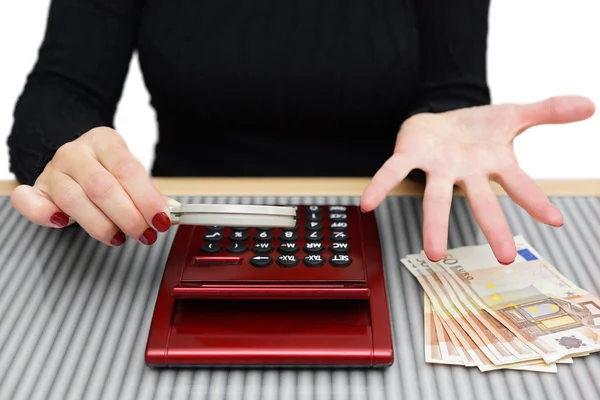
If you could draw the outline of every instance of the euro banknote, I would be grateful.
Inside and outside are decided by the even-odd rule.
[[[546,372],[557,372],[557,364],[573,363],[573,358],[586,356],[600,349],[600,299],[579,287],[564,276],[521,236],[514,236],[518,257],[510,266],[499,264],[488,245],[465,246],[449,250],[443,259],[437,262],[430,262],[423,252],[409,255],[401,260],[406,269],[417,279],[424,291],[424,325],[425,357],[427,362],[478,367],[482,371],[513,369]]]
[[[518,258],[510,265],[506,266],[497,262],[488,245],[464,247],[453,249],[447,253],[445,257],[436,264],[444,269],[451,278],[485,310],[548,363],[574,356],[586,355],[600,350],[600,299],[569,280],[553,265],[547,260],[522,236],[516,236],[514,240],[517,247]]]
[[[513,358],[508,363],[506,359],[501,361],[483,344],[480,337],[463,321],[458,321],[460,317],[456,318],[450,314],[447,308],[442,305],[447,300],[442,300],[427,282],[423,281],[423,287],[425,291],[425,298],[424,321],[428,326],[424,327],[425,339],[425,355],[427,362],[434,363],[474,366],[485,372],[501,369],[510,369],[529,370],[543,372],[556,372],[556,365],[544,363],[539,357],[529,361],[520,361]],[[408,259],[401,260],[410,271],[411,268],[415,272]]]

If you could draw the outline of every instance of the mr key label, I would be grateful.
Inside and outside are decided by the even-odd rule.
[[[319,253],[323,251],[324,247],[322,242],[309,242],[305,244],[304,248],[303,248],[305,252],[310,253]]]

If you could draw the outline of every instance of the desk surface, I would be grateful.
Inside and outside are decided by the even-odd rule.
[[[359,196],[371,179],[364,178],[231,178],[157,178],[153,179],[157,187],[166,195],[244,195],[248,196],[285,195],[308,196],[312,195],[335,196]],[[588,179],[586,180],[539,180],[538,184],[547,195],[560,196],[600,196],[600,179]],[[389,194],[399,196],[410,196],[423,194],[423,185],[405,180]],[[0,195],[8,195],[17,184],[13,181],[0,181]],[[506,195],[499,185],[492,183],[492,187],[497,195]],[[458,195],[463,195],[462,191],[458,189],[454,192]]]
[[[417,187],[403,186],[376,210],[381,236],[397,360],[391,368],[381,370],[191,369],[156,371],[144,365],[144,350],[158,286],[175,230],[162,234],[154,246],[145,246],[129,241],[121,248],[108,248],[77,229],[54,230],[35,226],[19,216],[11,206],[8,196],[0,197],[0,328],[0,399],[242,399],[246,400],[327,399],[445,399],[501,400],[516,399],[577,399],[596,400],[600,398],[600,355],[596,354],[559,366],[558,374],[506,371],[481,373],[478,369],[426,364],[423,352],[423,317],[422,290],[414,278],[401,265],[399,258],[422,249],[420,193]],[[570,279],[592,293],[600,294],[600,200],[597,181],[585,183],[549,183],[544,188],[565,215],[565,226],[558,229],[536,223],[507,197],[499,199],[514,234],[522,234]],[[235,203],[240,202],[309,204],[313,203],[358,204],[358,197],[367,180],[295,180],[268,182],[264,180],[164,180],[156,182],[162,190],[184,203],[195,202]],[[451,247],[486,243],[471,215],[465,198],[457,198],[452,207],[449,241]],[[288,189],[291,197],[282,197]]]

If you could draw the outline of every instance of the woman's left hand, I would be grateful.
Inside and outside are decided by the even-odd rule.
[[[591,117],[595,111],[595,105],[588,99],[574,96],[560,96],[525,105],[511,104],[489,105],[463,109],[436,114],[418,114],[406,120],[399,131],[394,153],[374,176],[361,197],[361,208],[367,212],[377,207],[391,190],[407,177],[412,169],[422,169],[427,176],[423,202],[423,234],[424,252],[431,261],[438,261],[445,255],[448,235],[448,223],[454,183],[464,191],[477,223],[481,228],[499,262],[509,264],[517,257],[513,237],[498,200],[489,184],[490,180],[499,183],[514,202],[526,210],[535,220],[554,226],[561,226],[563,222],[562,214],[549,200],[533,180],[520,168],[513,150],[513,140],[530,127],[546,124],[560,124],[580,121]]]

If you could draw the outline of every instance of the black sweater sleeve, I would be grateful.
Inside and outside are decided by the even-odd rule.
[[[59,147],[95,127],[102,126],[113,126],[114,115],[128,70],[136,40],[135,35],[140,6],[137,0],[51,0],[45,36],[39,51],[37,61],[27,79],[26,85],[15,106],[13,126],[7,141],[10,161],[10,169],[20,183],[32,185]]]
[[[419,39],[421,84],[418,97],[409,116],[423,112],[442,112],[467,107],[490,104],[490,93],[487,82],[486,65],[486,58],[488,27],[489,0],[415,0],[417,26]]]
[[[422,113],[437,113],[469,107],[489,104],[491,100],[487,79],[486,62],[489,9],[489,0],[415,0],[420,57],[420,89],[407,117]],[[415,169],[408,175],[409,179],[422,183],[426,182],[426,175],[421,169]]]

